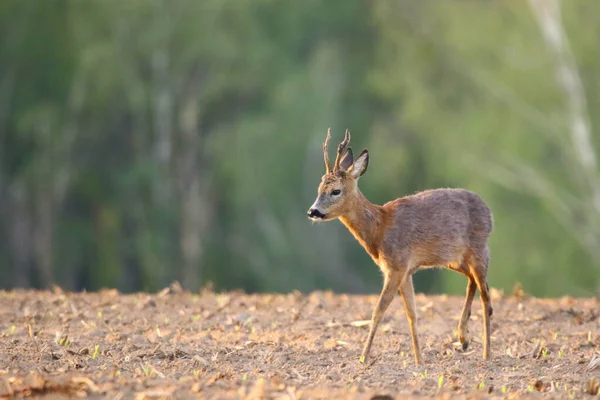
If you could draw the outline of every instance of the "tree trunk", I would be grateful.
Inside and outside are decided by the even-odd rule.
[[[575,158],[575,165],[579,166],[580,173],[587,184],[583,194],[584,214],[589,216],[588,221],[578,223],[581,224],[574,229],[581,230],[582,239],[591,255],[596,257],[600,243],[600,232],[597,228],[597,223],[600,219],[600,182],[598,178],[596,149],[593,144],[585,90],[564,27],[561,14],[561,0],[529,0],[530,7],[538,23],[542,35],[553,58],[557,83],[564,93],[567,107],[566,113],[569,124],[569,131]]]
[[[35,211],[36,221],[33,233],[33,242],[36,265],[39,272],[42,287],[48,287],[54,283],[53,258],[53,241],[54,209],[51,198],[45,193],[41,192],[36,194],[35,204]]]
[[[180,198],[180,247],[182,262],[182,278],[184,286],[190,289],[195,289],[200,283],[202,278],[201,269],[201,261],[203,254],[203,234],[209,226],[209,210],[210,206],[209,193],[210,178],[205,174],[209,169],[200,163],[201,153],[200,149],[202,133],[199,131],[201,110],[197,100],[202,80],[196,76],[189,87],[188,95],[182,105],[179,117],[181,134],[178,170],[178,178]]]
[[[13,285],[16,287],[27,288],[31,286],[32,253],[33,254],[31,235],[32,230],[31,221],[31,214],[26,201],[26,196],[23,189],[16,186],[9,195],[7,200],[10,219],[10,233],[14,276]]]

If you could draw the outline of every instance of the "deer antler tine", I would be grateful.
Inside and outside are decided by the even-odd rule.
[[[344,150],[348,147],[351,137],[350,133],[348,129],[346,129],[344,139],[338,146],[336,158],[334,166],[334,171],[337,171],[339,168],[339,164],[341,160]]]
[[[326,168],[326,173],[330,173],[331,172],[331,168],[329,160],[328,151],[327,149],[328,143],[331,139],[330,128],[328,128],[327,135],[324,143],[323,144],[324,160]]]

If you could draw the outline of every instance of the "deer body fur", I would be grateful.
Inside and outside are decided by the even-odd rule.
[[[327,153],[327,143],[330,137],[329,131],[324,147],[325,161],[327,172],[323,177],[318,192],[318,197],[307,213],[314,221],[326,221],[338,218],[365,249],[382,271],[384,278],[384,286],[372,316],[370,330],[360,361],[366,362],[378,326],[396,291],[400,292],[409,324],[416,364],[423,364],[416,327],[417,317],[412,276],[420,268],[442,266],[465,275],[468,281],[465,301],[458,325],[458,340],[467,348],[467,327],[475,291],[479,288],[483,309],[484,341],[483,359],[490,359],[490,318],[493,313],[486,276],[489,262],[488,240],[493,228],[493,220],[491,210],[477,194],[463,189],[433,189],[393,200],[381,206],[373,204],[367,200],[357,187],[358,178],[366,171],[369,157],[366,148],[354,162],[352,151],[348,146],[350,136],[347,130],[345,139],[338,147],[338,154],[333,170],[329,165]]]

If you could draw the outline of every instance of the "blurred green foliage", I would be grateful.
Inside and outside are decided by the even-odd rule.
[[[370,200],[380,204],[397,197],[432,187],[463,187],[480,193],[493,209],[496,227],[491,240],[490,285],[509,291],[518,281],[532,294],[543,296],[598,294],[600,288],[600,182],[595,161],[584,158],[586,150],[595,158],[599,144],[600,62],[597,45],[600,30],[600,2],[548,2],[560,6],[553,15],[535,8],[536,0],[526,2],[311,1],[295,2],[221,0],[31,1],[5,0],[0,3],[0,279],[1,287],[45,287],[54,283],[73,290],[115,287],[124,291],[157,290],[175,279],[194,291],[211,281],[217,289],[243,288],[248,291],[279,291],[325,289],[352,292],[378,292],[382,279],[375,265],[339,222],[312,225],[305,216],[324,170],[321,147],[328,126],[339,140],[347,127],[353,132],[354,149],[370,148],[371,160],[368,173],[361,179],[361,189]],[[417,291],[463,293],[464,277],[438,269],[416,274]],[[564,41],[555,43],[543,31],[552,25]]]

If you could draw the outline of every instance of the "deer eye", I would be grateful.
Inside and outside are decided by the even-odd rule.
[[[330,193],[334,196],[336,196],[340,194],[341,192],[341,190],[337,189],[334,190]]]

